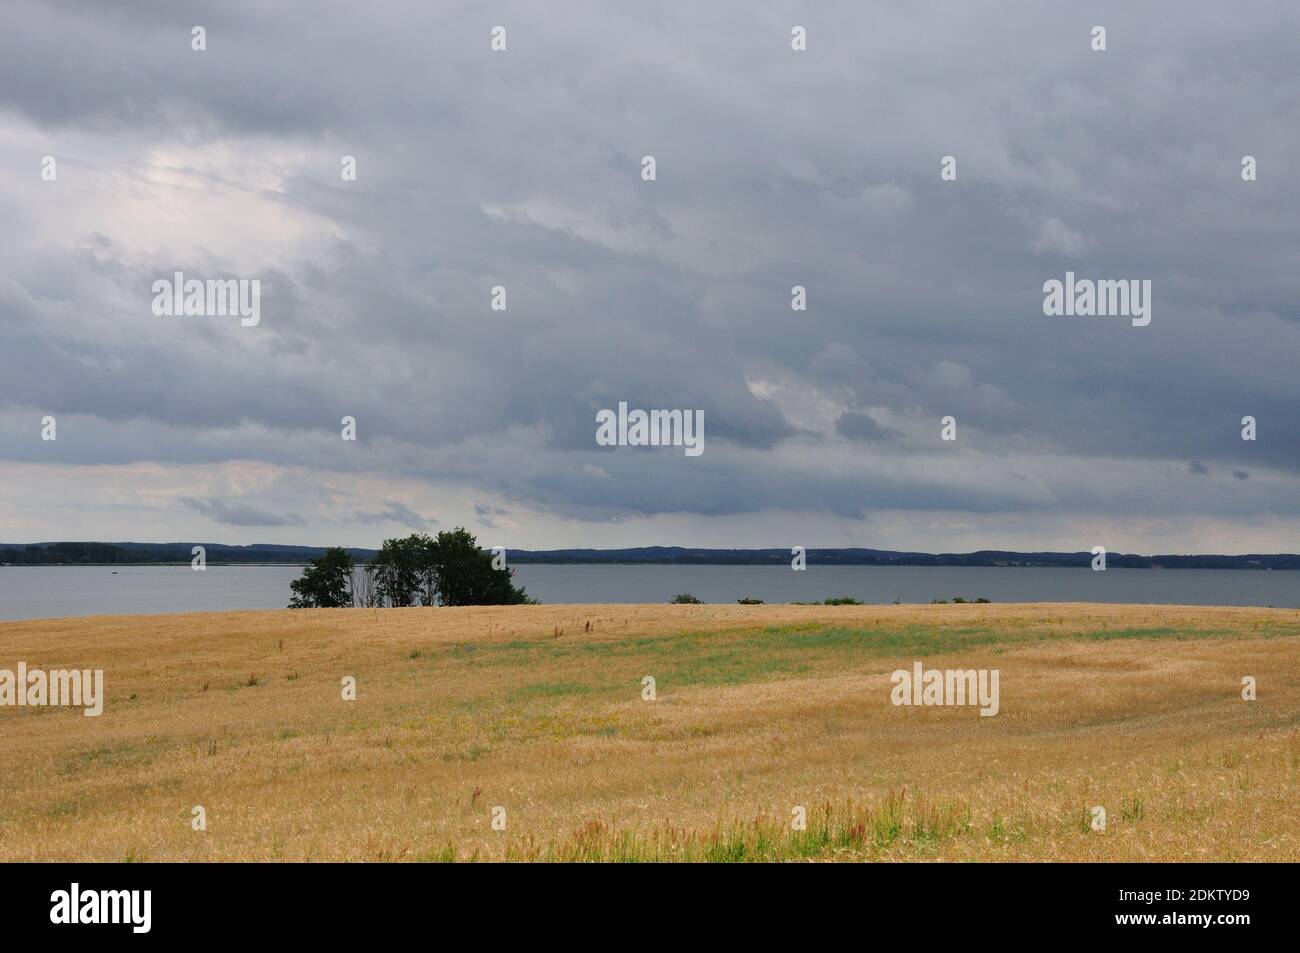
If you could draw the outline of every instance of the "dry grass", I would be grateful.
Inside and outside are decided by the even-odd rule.
[[[1300,860],[1300,831],[1294,806],[1300,793],[1300,612],[1294,610],[1053,604],[824,607],[748,606],[594,606],[253,612],[0,623],[0,666],[103,668],[109,698],[99,719],[66,709],[0,708],[0,859],[123,860],[395,859],[724,860],[773,859]],[[889,672],[918,658],[930,667],[999,668],[1002,713],[982,719],[973,708],[899,708],[889,704]],[[1107,807],[1108,830],[1091,832],[1086,813],[1093,804]],[[1240,700],[1242,675],[1258,678],[1259,700]],[[807,808],[807,831],[789,830],[794,805]],[[207,809],[208,831],[191,831],[192,806]],[[658,700],[640,700],[644,675],[657,678]],[[357,701],[339,697],[344,675],[357,678]],[[507,831],[492,830],[489,812],[506,807]]]

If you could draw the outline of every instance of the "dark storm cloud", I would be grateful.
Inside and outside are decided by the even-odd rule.
[[[1287,497],[1283,485],[1247,498],[1217,492],[1214,476],[1246,463],[1294,478],[1300,468],[1300,270],[1296,270],[1300,87],[1294,73],[1295,12],[1285,2],[1094,4],[1085,13],[1060,5],[919,3],[869,11],[849,2],[781,13],[742,4],[548,5],[385,5],[16,3],[0,42],[2,172],[22,185],[0,191],[0,213],[15,224],[0,255],[0,413],[74,417],[76,439],[41,448],[20,424],[0,428],[0,458],[70,463],[256,461],[463,481],[549,512],[595,519],[649,513],[820,509],[855,520],[873,509],[1138,511],[1153,491],[1138,466],[1187,461],[1199,487],[1168,486],[1162,504],[1211,515],[1243,515]],[[704,411],[706,451],[701,458],[594,447],[595,413],[618,404]],[[150,284],[179,269],[197,277],[260,277],[263,322],[153,316]],[[1152,279],[1153,322],[1043,316],[1041,284],[1070,270],[1085,276]],[[133,222],[216,195],[209,218],[138,231]],[[1082,460],[1107,461],[1107,493],[1068,478]],[[273,516],[190,498],[186,504],[222,522]],[[58,184],[37,181],[37,161],[48,149],[62,160]],[[421,525],[390,503],[356,517]],[[1259,157],[1260,181],[1243,184],[1237,170],[1244,153]],[[952,464],[960,453],[988,455],[1001,472]],[[487,30],[507,24],[510,51],[490,54]],[[1087,49],[1092,23],[1108,26],[1108,52]],[[809,52],[789,51],[789,27],[808,26]],[[939,158],[957,156],[958,181],[939,182]],[[960,422],[954,445],[937,440],[943,415]],[[639,180],[640,156],[657,156],[658,181]],[[337,439],[342,416],[358,420],[356,445]],[[489,288],[507,286],[508,311],[489,310]],[[357,182],[339,180],[340,156],[357,157]],[[1261,421],[1258,442],[1239,439],[1245,414]],[[192,25],[207,27],[208,51],[190,51]],[[790,310],[792,285],[808,288],[808,311]],[[840,443],[846,456],[828,473],[825,446]]]
[[[901,436],[899,432],[883,426],[868,414],[855,412],[845,412],[836,419],[835,428],[837,433],[848,439],[866,442],[890,442]]]

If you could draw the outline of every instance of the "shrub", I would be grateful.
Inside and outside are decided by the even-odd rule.
[[[669,604],[702,604],[701,600],[690,594],[677,594],[670,599]]]

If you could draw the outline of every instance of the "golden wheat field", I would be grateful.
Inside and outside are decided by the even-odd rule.
[[[104,669],[106,705],[97,719],[70,708],[0,707],[0,860],[391,860],[1300,860],[1300,610],[1043,604],[895,606],[550,606],[272,611],[48,620],[0,624],[0,667]],[[890,672],[919,660],[931,668],[986,668],[1000,671],[1000,713],[984,718],[973,707],[906,707],[890,704]],[[1242,700],[1242,676],[1257,678],[1258,699]],[[341,697],[344,676],[356,678],[356,700]],[[1104,832],[1089,822],[1097,805],[1107,810]],[[655,700],[643,700],[643,677],[655,678]],[[193,830],[194,807],[204,809],[207,830]],[[806,830],[791,829],[796,806],[806,813]],[[504,808],[504,831],[493,828],[493,809]]]

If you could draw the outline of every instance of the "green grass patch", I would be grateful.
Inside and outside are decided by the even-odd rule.
[[[564,681],[544,681],[526,685],[511,691],[508,696],[510,701],[520,701],[537,698],[553,698],[577,695],[581,695],[610,690],[616,686]]]
[[[603,677],[595,681],[578,678],[543,680],[512,689],[505,698],[511,702],[602,694],[636,694],[641,676],[654,675],[661,693],[688,686],[735,685],[807,673],[826,666],[848,667],[881,658],[922,658],[1050,642],[1171,641],[1216,638],[1293,637],[1300,634],[1300,624],[1281,623],[1269,628],[1195,629],[1164,626],[1100,629],[1062,633],[1056,624],[1012,626],[963,622],[955,625],[847,626],[805,621],[788,625],[685,632],[652,636],[632,636],[612,641],[584,641],[580,635],[560,640],[550,638],[450,647],[450,656],[464,665],[519,668],[600,660]]]

